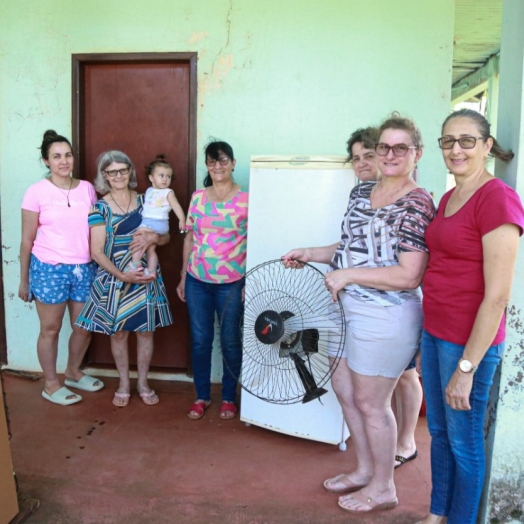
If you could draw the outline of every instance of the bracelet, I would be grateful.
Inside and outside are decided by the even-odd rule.
[[[187,274],[187,271],[181,271],[180,274],[180,276],[185,276],[183,275]]]

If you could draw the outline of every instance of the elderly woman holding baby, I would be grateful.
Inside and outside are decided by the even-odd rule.
[[[111,349],[120,378],[119,386],[113,398],[113,405],[120,407],[128,406],[130,399],[129,360],[128,342],[130,331],[137,334],[137,368],[138,372],[137,391],[145,405],[153,405],[159,402],[158,395],[148,386],[148,374],[153,352],[153,335],[156,328],[167,326],[173,322],[159,265],[155,275],[145,275],[141,266],[135,271],[126,270],[135,251],[144,253],[151,244],[161,245],[168,242],[169,236],[142,230],[135,234],[142,220],[143,197],[133,189],[137,186],[135,166],[127,155],[119,151],[107,151],[98,158],[95,186],[98,192],[104,195],[93,207],[88,217],[91,237],[91,255],[99,266],[87,301],[75,324],[89,331],[107,334],[111,337]],[[143,268],[148,264],[143,254]]]

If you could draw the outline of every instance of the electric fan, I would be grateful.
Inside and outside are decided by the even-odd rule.
[[[245,276],[244,324],[240,326],[243,345],[242,367],[238,380],[244,390],[265,401],[278,404],[306,403],[328,392],[323,387],[334,372],[338,359],[331,364],[327,356],[339,357],[343,348],[345,337],[345,317],[340,301],[335,302],[325,285],[324,275],[312,265],[305,263],[302,269],[286,269],[280,260],[272,260],[254,267]],[[227,315],[229,299],[221,316]]]

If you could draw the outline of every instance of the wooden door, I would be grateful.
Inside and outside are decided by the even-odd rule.
[[[159,153],[165,153],[173,169],[174,179],[172,186],[182,207],[186,210],[195,185],[196,99],[196,53],[181,54],[170,53],[165,54],[97,55],[73,55],[74,97],[76,104],[74,115],[74,142],[77,177],[93,181],[96,176],[96,160],[101,153],[114,149],[124,151],[135,164],[138,182],[137,192],[143,193],[150,184],[145,174],[145,167]],[[159,258],[171,308],[175,321],[173,325],[155,331],[155,348],[152,363],[153,367],[188,369],[189,343],[187,308],[178,298],[176,292],[181,267],[183,236],[178,233],[178,221],[173,213],[170,218],[171,243],[158,249]],[[95,334],[87,353],[87,364],[114,365],[107,336]],[[131,363],[136,364],[135,337],[131,336]]]

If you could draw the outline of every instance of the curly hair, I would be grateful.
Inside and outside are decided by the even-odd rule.
[[[353,160],[352,149],[353,145],[357,143],[361,143],[366,149],[374,149],[375,146],[379,139],[380,135],[378,128],[374,127],[368,127],[364,128],[360,128],[353,132],[347,142],[347,148],[348,156],[346,161],[349,162]]]
[[[399,113],[395,111],[386,119],[382,123],[379,128],[380,135],[387,129],[396,129],[406,131],[410,135],[414,145],[418,149],[423,148],[422,136],[420,130],[416,125],[412,119],[406,117],[402,117]]]

